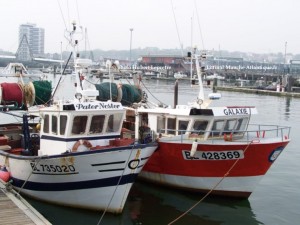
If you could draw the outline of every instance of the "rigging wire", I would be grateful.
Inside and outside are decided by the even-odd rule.
[[[182,57],[183,55],[183,49],[182,44],[178,30],[178,27],[175,14],[174,10],[173,1],[171,0],[172,10],[175,23],[176,26],[177,34],[180,46]]]
[[[78,1],[76,0],[76,4],[77,12],[78,21],[79,25],[81,24],[80,21],[79,11],[78,6]]]
[[[201,28],[200,23],[198,9],[197,5],[196,0],[194,0],[194,2],[196,10],[197,19],[199,30],[202,43],[202,49],[205,50],[204,41]]]
[[[151,92],[146,86],[141,79],[141,82],[146,90],[147,90],[150,95],[159,102],[163,105],[168,105],[162,102],[151,93]]]
[[[134,143],[132,147],[132,148],[128,157],[126,161],[124,170],[123,170],[121,175],[114,190],[110,200],[107,206],[103,212],[97,224],[98,225],[100,225],[109,207],[116,192],[118,187],[120,184],[121,180],[124,175],[126,169],[126,165],[128,165],[129,161],[131,158],[135,145]],[[138,155],[139,149],[137,149],[136,157]]]
[[[219,181],[204,195],[206,196],[204,196],[197,202],[185,212],[175,219],[169,223],[167,224],[169,225],[173,224],[193,209],[199,204],[214,191],[225,178],[226,177],[228,176],[231,171],[236,165],[240,160],[240,158],[238,158],[232,165]],[[251,144],[255,143],[255,140],[251,140],[253,141],[250,141],[243,151],[244,153],[245,154],[248,149],[249,148]]]
[[[59,0],[57,0],[57,4],[58,3],[61,14],[65,27],[66,31],[67,29],[67,27],[63,14],[60,3],[59,4]]]
[[[69,1],[67,0],[67,9],[68,15],[68,19],[69,25],[71,23],[70,18],[70,14],[69,5]]]
[[[52,101],[55,94],[59,85],[60,85],[61,79],[65,71],[66,67],[67,67],[73,53],[74,52],[71,52],[66,64],[62,72],[62,74],[54,90],[50,99],[50,101]]]

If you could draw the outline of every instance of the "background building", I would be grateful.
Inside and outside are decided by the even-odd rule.
[[[17,58],[20,60],[26,61],[31,60],[32,57],[40,57],[44,55],[44,42],[45,32],[43,28],[39,28],[34,24],[26,23],[28,24],[23,24],[19,26],[19,47],[17,53]]]

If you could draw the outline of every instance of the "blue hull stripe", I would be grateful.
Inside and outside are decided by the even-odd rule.
[[[94,188],[109,187],[114,186],[118,184],[121,185],[125,184],[132,183],[134,182],[138,174],[127,174],[129,175],[124,175],[119,182],[120,177],[114,177],[102,179],[72,182],[50,183],[41,183],[37,182],[27,181],[23,189],[31,190],[36,191],[67,191],[72,190],[89,189]],[[24,180],[20,180],[16,178],[12,178],[13,182],[12,185],[15,187],[21,188],[25,181]]]

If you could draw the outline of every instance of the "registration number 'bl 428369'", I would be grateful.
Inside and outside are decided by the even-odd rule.
[[[183,155],[183,158],[186,160],[229,160],[242,159],[244,158],[244,154],[243,150],[239,150],[223,151],[196,151],[194,157],[190,156],[190,151],[186,150],[184,150],[182,151]]]

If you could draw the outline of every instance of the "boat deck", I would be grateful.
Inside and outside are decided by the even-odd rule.
[[[42,225],[50,225],[52,224],[48,221],[38,212],[25,200],[21,197],[17,198],[13,192],[9,191],[6,190],[4,185],[1,180],[0,183],[0,211],[1,225],[12,225],[10,224],[19,225],[37,225],[35,224]]]

